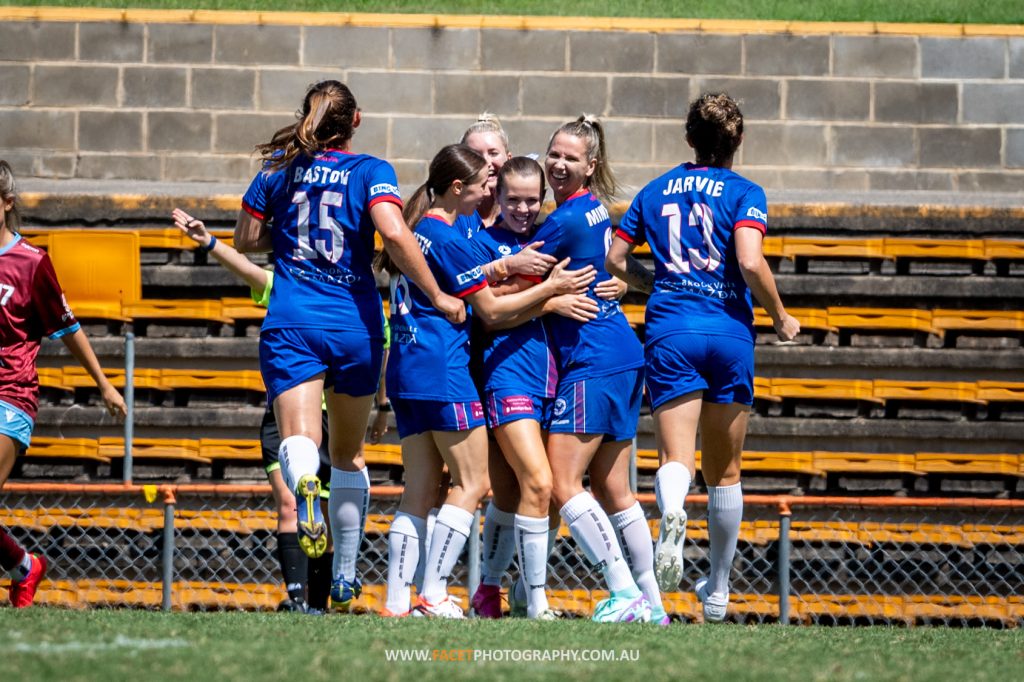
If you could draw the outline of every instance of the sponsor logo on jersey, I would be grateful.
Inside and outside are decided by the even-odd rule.
[[[470,270],[457,275],[456,280],[458,285],[464,285],[472,282],[478,279],[483,275],[481,266],[477,266]]]
[[[512,254],[512,247],[503,244],[498,246],[498,252],[503,256],[508,256]]]
[[[747,217],[753,218],[760,221],[767,222],[768,217],[766,213],[761,211],[756,207],[750,207],[746,213]]]
[[[392,194],[400,197],[400,191],[398,187],[389,183],[380,183],[370,187],[369,193],[371,198],[372,197],[382,194]]]

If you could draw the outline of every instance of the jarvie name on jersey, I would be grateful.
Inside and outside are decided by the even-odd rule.
[[[695,191],[704,193],[712,197],[720,197],[724,190],[724,181],[712,181],[711,178],[699,176],[688,175],[681,178],[670,178],[665,189],[663,191],[663,195],[679,194],[691,192]]]

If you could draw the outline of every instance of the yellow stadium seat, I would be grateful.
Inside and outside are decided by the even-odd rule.
[[[264,393],[265,389],[261,374],[258,370],[233,370],[177,369],[165,369],[160,371],[161,379],[164,386],[169,389],[241,389]]]
[[[141,274],[139,254],[139,237],[136,233],[93,230],[60,230],[51,232],[49,239],[49,254],[70,306],[78,317],[128,321],[122,306],[141,299]]]
[[[263,320],[266,314],[266,308],[255,304],[250,297],[227,297],[220,300],[222,308],[222,312],[224,316],[233,320]]]
[[[373,444],[365,443],[363,449],[366,463],[381,466],[402,466],[401,446],[397,444]]]
[[[813,456],[814,467],[828,473],[871,473],[912,474],[919,475],[923,473],[915,469],[915,455],[911,453],[896,454],[885,453],[814,451]]]
[[[823,475],[823,471],[815,466],[812,452],[793,452],[789,451],[781,452],[751,451],[744,450],[742,454],[742,470],[750,472],[771,472],[788,473],[813,476]]]
[[[63,390],[69,390],[72,388],[63,380],[63,372],[62,368],[38,368],[37,370],[39,385],[42,388],[47,388]]]
[[[57,438],[41,437],[33,437],[25,456],[30,459],[78,459],[101,463],[109,463],[110,459],[99,454],[97,440],[87,438]]]
[[[989,311],[969,310],[935,309],[932,313],[932,324],[937,328],[944,331],[1001,331],[1019,333],[1024,332],[1024,312],[1018,311]]]
[[[983,239],[984,252],[986,259],[994,261],[1002,259],[1007,260],[1024,260],[1024,240],[1004,239]]]
[[[158,390],[165,390],[160,375],[160,369],[135,368],[133,372],[133,383],[136,388]],[[62,382],[72,388],[86,388],[95,386],[92,378],[84,368],[79,366],[67,366],[62,369]],[[123,388],[125,384],[125,370],[116,368],[103,368],[104,374],[116,388]]]
[[[787,312],[799,321],[802,331],[821,332],[825,333],[838,331],[836,327],[829,322],[827,310],[810,308],[787,308]],[[771,319],[762,307],[754,307],[754,327],[761,332],[773,333],[773,324]]]
[[[981,475],[996,475],[1016,477],[1021,476],[1019,455],[1005,454],[924,453],[916,453],[915,460],[915,469],[930,474]]]
[[[771,394],[779,398],[819,399],[832,400],[853,400],[877,403],[883,403],[882,399],[874,394],[871,380],[844,379],[771,378]]]
[[[880,238],[859,238],[797,237],[784,237],[782,245],[783,256],[794,260],[795,271],[799,274],[806,273],[809,259],[836,260],[849,260],[868,261],[873,272],[878,272],[882,261],[893,259],[884,253],[884,240]]]
[[[199,442],[195,440],[183,439],[155,438],[134,438],[133,442],[132,455],[134,460],[158,460],[181,461],[203,464],[210,464],[212,460],[199,454]],[[124,439],[119,437],[103,437],[98,440],[100,454],[115,460],[124,457]]]
[[[135,320],[198,320],[223,324],[232,322],[224,314],[220,301],[191,299],[145,299],[127,303],[123,307],[125,315]]]
[[[639,304],[623,304],[621,307],[629,324],[634,327],[645,324],[645,305]]]
[[[780,402],[782,398],[774,395],[772,392],[771,379],[763,377],[754,376],[754,398],[774,402]]]
[[[885,400],[898,399],[903,400],[959,402],[981,404],[985,402],[977,397],[977,384],[970,382],[910,381],[888,380],[874,380],[874,394],[876,398]]]
[[[762,246],[763,253],[766,258],[785,257],[783,241],[783,238],[768,236],[763,239]],[[645,242],[634,249],[633,254],[650,255],[651,252],[649,243]]]
[[[1024,382],[980,381],[976,383],[977,389],[977,399],[990,402],[1019,402],[1024,401]]]
[[[932,334],[942,338],[942,331],[932,324],[932,313],[926,310],[882,308],[828,307],[827,311],[829,324],[840,329],[840,345],[848,345],[847,333],[856,330],[883,331],[904,331],[917,332],[924,335]]]
[[[222,461],[253,463],[262,463],[262,451],[260,441],[255,439],[215,439],[203,438],[198,441],[199,455],[215,462]]]
[[[884,243],[884,252],[886,256],[892,258],[968,260],[986,260],[985,244],[979,239],[958,240],[950,239],[885,238]]]

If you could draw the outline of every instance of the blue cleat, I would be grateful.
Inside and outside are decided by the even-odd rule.
[[[649,603],[638,589],[634,588],[627,592],[614,593],[608,598],[599,602],[596,607],[592,620],[596,622],[648,622],[651,618],[651,607]]]
[[[333,582],[331,590],[331,608],[336,611],[346,613],[351,610],[351,602],[360,596],[361,592],[361,582],[357,579],[351,581],[345,580],[344,577],[340,577]]]

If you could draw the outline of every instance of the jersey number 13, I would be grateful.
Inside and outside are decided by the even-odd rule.
[[[668,218],[669,261],[664,264],[669,272],[685,274],[691,272],[691,265],[695,270],[713,271],[717,269],[723,260],[721,254],[713,243],[714,219],[711,207],[704,203],[692,204],[688,218],[688,226],[700,229],[704,247],[706,248],[707,256],[702,256],[700,248],[686,248],[684,253],[682,226],[682,213],[679,203],[663,204],[661,216]]]

